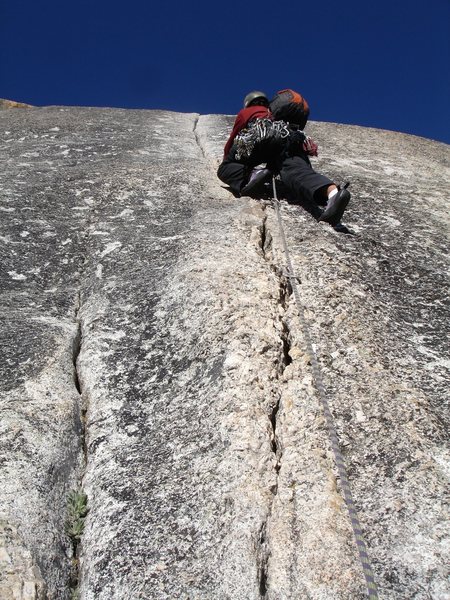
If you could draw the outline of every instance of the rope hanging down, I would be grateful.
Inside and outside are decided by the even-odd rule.
[[[356,510],[347,475],[344,459],[340,450],[336,429],[326,396],[325,389],[318,361],[313,346],[303,307],[300,300],[300,296],[282,223],[279,200],[276,193],[275,176],[272,180],[274,201],[288,272],[287,277],[289,278],[297,307],[300,324],[304,336],[307,353],[312,367],[314,381],[325,416],[329,436],[339,475],[344,497],[347,507],[358,551],[366,582],[368,598],[374,600],[379,599],[373,573]]]

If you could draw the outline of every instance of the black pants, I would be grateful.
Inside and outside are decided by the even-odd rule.
[[[267,162],[267,167],[275,173],[279,172],[282,182],[294,197],[310,202],[315,200],[314,195],[320,188],[327,187],[333,183],[329,178],[314,171],[307,155],[302,153],[292,156],[285,156],[281,154],[271,161],[267,161],[267,157],[264,153],[254,152],[249,158],[237,160],[235,156],[237,150],[233,147],[218,169],[217,174],[220,180],[229,185],[235,195],[240,196],[240,190],[247,181],[252,169],[263,162]]]
[[[279,173],[282,181],[293,197],[310,202],[317,202],[315,195],[318,190],[333,184],[333,181],[321,174],[314,171],[306,154],[290,156],[282,161]]]
[[[279,165],[273,157],[281,155],[279,149],[270,151],[266,146],[254,151],[249,157],[242,157],[239,161],[236,157],[236,149],[234,145],[230,152],[218,168],[217,174],[220,180],[230,186],[231,189],[235,195],[240,196],[241,189],[248,180],[251,172],[253,168],[262,163],[266,163],[268,168],[274,172],[278,172]]]

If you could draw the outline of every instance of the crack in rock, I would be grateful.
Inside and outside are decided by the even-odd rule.
[[[199,114],[195,119],[193,127],[193,131],[195,138],[197,144],[202,153],[204,159],[208,159],[205,148],[204,147],[201,141],[200,135],[199,135],[198,131],[198,127],[200,116]]]
[[[289,324],[285,317],[292,292],[289,280],[285,276],[279,266],[274,264],[271,253],[272,243],[272,236],[266,225],[267,218],[265,214],[258,229],[260,237],[257,241],[263,257],[278,280],[278,303],[282,310],[280,335],[281,347],[278,369],[278,381],[281,382],[285,370],[292,361],[290,354],[290,331]],[[275,468],[276,476],[276,483],[271,489],[272,497],[266,518],[262,524],[259,535],[260,552],[259,563],[259,594],[262,599],[267,598],[268,564],[271,552],[270,543],[267,533],[268,527],[272,514],[274,499],[278,492],[278,479],[282,464],[282,449],[277,431],[278,425],[278,416],[282,406],[282,393],[280,389],[277,401],[273,405],[268,416],[271,426],[271,434],[270,447],[276,458]],[[267,207],[263,205],[263,211]]]
[[[87,457],[86,426],[85,428],[87,407],[85,404],[86,400],[83,391],[82,381],[78,364],[83,342],[83,333],[82,324],[80,316],[81,306],[81,293],[79,290],[75,313],[75,321],[77,325],[77,331],[73,343],[73,374],[74,384],[80,398],[79,411],[80,409],[80,420],[82,427],[81,434],[81,440],[85,462],[83,470],[84,472],[86,468]],[[83,474],[79,479],[83,480]]]
[[[72,358],[73,362],[73,378],[75,387],[79,395],[79,419],[81,427],[80,432],[80,441],[84,460],[82,465],[79,480],[82,489],[82,483],[87,466],[87,456],[88,454],[86,437],[86,416],[87,408],[85,404],[85,398],[83,394],[83,387],[78,365],[78,359],[80,355],[82,347],[83,337],[82,325],[80,316],[81,304],[81,292],[79,290],[75,310],[75,321],[77,325],[77,330],[73,342]],[[72,540],[73,546],[73,551],[72,566],[70,576],[70,583],[73,597],[78,597],[77,593],[80,583],[80,570],[79,557],[81,540]]]
[[[72,358],[73,362],[73,374],[74,384],[79,395],[82,396],[81,385],[78,370],[77,364],[77,360],[80,353],[81,345],[82,332],[81,331],[81,324],[78,318],[78,309],[77,307],[76,316],[77,330],[73,342]]]

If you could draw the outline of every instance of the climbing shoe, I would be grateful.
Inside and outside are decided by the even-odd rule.
[[[330,199],[329,199],[325,208],[318,220],[327,222],[334,226],[335,225],[339,224],[351,197],[350,193],[347,189],[349,184],[347,183],[343,186],[338,188],[338,192]]]
[[[246,185],[241,189],[241,196],[247,195],[257,188],[260,184],[261,185],[266,182],[272,175],[271,171],[269,169],[260,167],[255,167],[251,173],[250,178]]]

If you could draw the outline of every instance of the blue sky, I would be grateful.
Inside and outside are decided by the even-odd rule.
[[[400,0],[288,2],[197,1],[156,4],[150,0],[78,0],[72,3],[61,0],[5,0],[0,7],[0,97],[41,105],[53,104],[142,108],[161,108],[185,112],[234,114],[241,108],[242,98],[251,89],[262,89],[271,96],[279,89],[290,87],[302,93],[311,105],[311,119],[363,125],[406,132],[450,143],[450,0]]]

